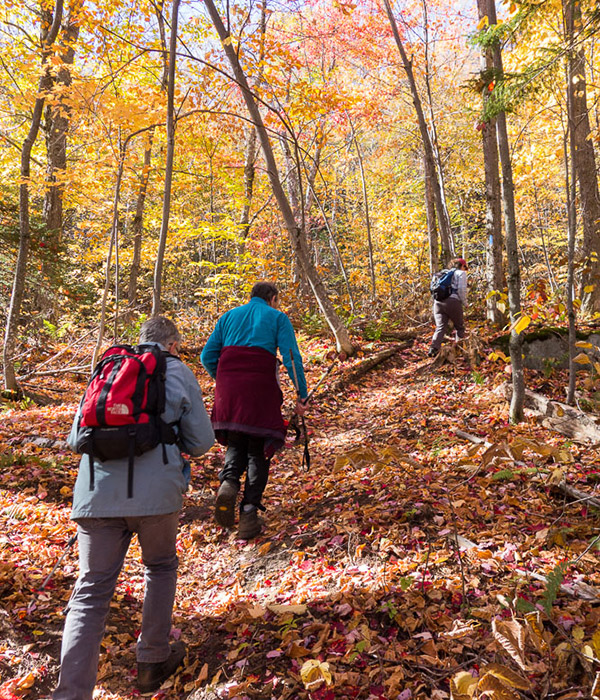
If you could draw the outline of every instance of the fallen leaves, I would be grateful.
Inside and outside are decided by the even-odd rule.
[[[537,697],[546,673],[567,683],[577,658],[593,666],[598,655],[600,614],[578,595],[585,581],[598,585],[596,548],[590,546],[596,528],[588,503],[557,502],[549,488],[559,479],[592,487],[600,473],[594,456],[534,425],[506,426],[505,406],[490,389],[456,375],[418,375],[419,352],[410,350],[339,396],[321,398],[308,415],[314,468],[307,475],[298,471],[298,448],[286,449],[274,462],[266,496],[267,530],[256,542],[240,543],[212,523],[212,500],[222,456],[219,450],[194,464],[194,490],[188,494],[179,543],[180,568],[174,622],[191,649],[188,662],[162,695],[169,699],[227,697],[328,700],[364,697],[409,700],[485,697],[507,699],[521,692]],[[2,473],[0,594],[17,637],[0,650],[0,670],[25,679],[24,650],[39,655],[61,631],[62,615],[76,571],[75,558],[69,555],[43,596],[34,595],[42,580],[58,559],[73,529],[68,519],[68,499],[74,476],[73,463],[52,464],[48,448],[34,446]],[[139,626],[144,581],[137,546],[131,549],[110,614],[118,619],[105,640],[101,666],[106,672],[97,691],[99,698],[131,697],[135,641]],[[582,555],[578,566],[567,569],[554,597],[548,597],[548,578],[562,558]],[[489,444],[465,445],[453,432],[462,425]],[[52,429],[58,436],[69,429],[70,416],[66,409]],[[24,436],[27,427],[14,420],[0,435],[6,442],[14,430]],[[36,409],[29,424],[45,424],[44,414]],[[40,683],[39,677],[28,692],[34,698]]]
[[[330,670],[329,664],[325,662],[324,663],[317,660],[312,659],[305,662],[300,670],[300,675],[305,688],[308,690],[313,691],[320,687],[324,682],[327,686],[332,684],[332,676]]]

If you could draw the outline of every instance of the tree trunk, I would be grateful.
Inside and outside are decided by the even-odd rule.
[[[245,151],[244,174],[244,199],[239,222],[241,235],[244,239],[248,236],[250,227],[249,222],[249,217],[252,200],[255,175],[255,163],[258,151],[257,146],[257,135],[254,127],[250,127],[247,132]]]
[[[432,276],[440,269],[439,240],[435,206],[435,198],[432,181],[435,177],[435,173],[431,172],[431,164],[425,157],[423,158],[426,208],[426,218],[429,247],[430,272]]]
[[[178,17],[180,0],[173,0],[169,54],[169,62],[167,96],[167,115],[166,119],[167,151],[165,169],[165,185],[163,198],[162,221],[154,273],[153,299],[152,312],[153,316],[160,314],[161,308],[162,275],[170,212],[171,194],[175,140],[175,116],[174,109],[175,75]]]
[[[574,405],[575,401],[576,381],[576,374],[577,368],[574,360],[576,353],[576,319],[574,303],[574,266],[577,220],[576,197],[577,153],[575,102],[573,86],[572,59],[567,57],[567,110],[568,118],[567,131],[564,147],[565,181],[568,221],[568,260],[566,300],[569,334],[568,338],[569,348],[569,379],[567,391],[567,404]],[[565,23],[566,37],[569,44],[573,41],[574,30],[573,21],[573,12],[566,12],[565,17]]]
[[[95,348],[92,357],[90,372],[91,373],[96,365],[104,337],[106,322],[106,310],[110,285],[110,269],[113,252],[117,240],[119,223],[119,212],[120,192],[126,152],[129,139],[124,142],[119,144],[119,158],[118,167],[114,190],[112,219],[109,246],[106,259],[105,268],[105,281],[100,308],[100,321],[98,335]],[[115,315],[115,324],[118,317],[118,311]],[[118,276],[118,268],[116,273]]]
[[[51,71],[48,62],[52,46],[57,36],[62,19],[63,9],[63,0],[56,0],[53,20],[51,25],[43,20],[41,31],[42,63],[42,71],[28,134],[24,140],[21,153],[19,196],[19,245],[10,304],[6,324],[3,356],[5,389],[14,391],[18,389],[13,359],[24,291],[30,240],[29,187],[31,152],[39,131],[46,95],[52,85]]]
[[[411,59],[409,60],[401,40],[396,22],[392,12],[389,0],[384,0],[385,5],[395,41],[400,53],[404,70],[407,76],[416,113],[425,155],[429,171],[436,174],[431,182],[433,189],[442,247],[442,263],[446,266],[455,255],[455,250],[448,211],[439,173],[436,168],[436,162],[431,135],[424,114],[421,101],[414,76]]]
[[[141,262],[141,256],[143,233],[143,218],[151,165],[151,158],[154,133],[154,128],[149,133],[149,139],[146,145],[144,153],[144,163],[140,181],[136,203],[136,209],[132,223],[133,255],[129,278],[128,289],[128,302],[131,306],[135,304],[137,295],[137,286]]]
[[[244,200],[239,222],[241,235],[245,240],[248,236],[250,227],[250,210],[252,202],[255,176],[255,163],[258,152],[257,143],[257,135],[254,127],[250,126],[247,132],[245,151],[244,174]],[[263,64],[265,56],[265,41],[267,25],[267,0],[261,3],[261,15],[260,26],[261,38],[259,56],[259,70],[257,79],[255,84],[255,88],[260,87],[264,75]]]
[[[320,165],[322,150],[324,142],[324,134],[321,122],[317,127],[315,138],[315,154],[312,160],[311,166],[308,171],[305,169],[307,184],[305,196],[305,201],[304,205],[305,215],[309,216],[313,201],[316,200],[315,184]]]
[[[354,298],[346,268],[338,245],[334,234],[332,222],[330,223],[326,212],[320,199],[317,195],[314,189],[314,178],[308,178],[308,191],[312,193],[312,197],[317,204],[329,235],[330,247],[333,252],[339,268],[343,276],[351,307],[352,312],[354,315],[356,311]]]
[[[374,263],[372,237],[368,197],[363,159],[360,147],[353,124],[349,116],[348,116],[359,165],[364,206],[365,210],[365,219],[367,238],[367,245],[369,268],[371,287],[371,301],[374,302],[376,298],[376,283]]]
[[[43,206],[43,217],[48,236],[60,244],[63,230],[63,192],[67,165],[66,161],[67,137],[70,119],[69,90],[72,80],[70,68],[74,62],[75,44],[79,36],[79,29],[78,1],[71,0],[66,21],[60,36],[60,58],[62,62],[56,73],[54,80],[56,95],[52,104],[46,107],[44,128],[46,140],[47,156],[46,189]]]
[[[444,210],[448,219],[449,238],[448,253],[447,257],[453,257],[456,253],[456,246],[449,219],[447,212],[447,204],[444,171],[440,152],[431,87],[429,53],[428,11],[427,0],[422,0],[423,14],[424,39],[425,61],[425,82],[429,112],[430,128],[428,132],[430,135],[433,154],[433,160],[435,164],[434,171],[430,173],[431,177],[430,184],[437,179],[440,193],[442,211]],[[435,204],[435,191],[432,191],[434,206]],[[438,266],[439,264],[439,251],[438,253]]]
[[[289,202],[282,187],[271,143],[261,115],[231,42],[230,34],[225,28],[212,0],[204,0],[207,9],[231,66],[236,80],[242,92],[250,116],[257,130],[274,196],[277,201],[295,254],[309,282],[321,310],[335,337],[338,351],[350,355],[354,350],[347,329],[337,314],[317,271],[312,264],[307,248],[305,233],[297,224]]]
[[[155,129],[151,128],[148,134],[148,139],[144,153],[144,164],[139,186],[134,217],[132,224],[133,244],[133,254],[128,286],[128,305],[134,305],[136,301],[138,279],[141,266],[141,256],[143,236],[143,218],[150,172],[151,160]],[[168,81],[168,70],[169,66],[163,13],[164,0],[153,3],[158,26],[162,50],[163,70],[159,89],[164,93],[167,89]]]
[[[521,422],[524,418],[523,405],[525,393],[522,352],[523,340],[521,334],[516,332],[515,327],[521,315],[521,299],[520,294],[521,280],[519,260],[519,253],[514,200],[514,189],[510,151],[505,112],[501,111],[497,116],[497,131],[498,147],[502,173],[502,196],[506,237],[505,241],[508,275],[508,294],[511,328],[509,343],[512,373],[512,394],[510,408],[510,420],[514,423]],[[503,76],[503,66],[500,44],[495,42],[493,48],[493,58],[494,72],[499,79]],[[487,12],[490,28],[496,24],[496,15],[495,0],[487,0]]]
[[[598,184],[594,144],[591,132],[587,103],[585,64],[585,56],[582,44],[578,44],[578,38],[581,27],[581,8],[579,0],[564,0],[563,9],[566,22],[567,37],[571,39],[569,46],[580,46],[568,53],[568,89],[572,112],[571,116],[575,143],[575,167],[580,194],[583,229],[583,253],[585,264],[582,276],[582,308],[589,313],[600,311],[600,196]]]
[[[497,307],[497,296],[492,293],[502,291],[505,284],[503,267],[502,252],[503,241],[501,220],[502,215],[496,118],[491,118],[481,124],[482,142],[486,195],[486,276],[488,297],[487,302],[487,318],[495,326],[500,327],[505,325],[507,316]],[[488,88],[494,68],[493,52],[490,47],[481,47],[481,69],[483,105],[484,111],[490,94]],[[483,19],[487,14],[487,0],[477,0],[479,19]]]

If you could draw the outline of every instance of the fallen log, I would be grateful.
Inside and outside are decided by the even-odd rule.
[[[592,506],[600,509],[600,499],[594,496],[569,485],[564,481],[559,482],[561,483],[556,484],[555,488],[576,501],[587,503]]]
[[[594,507],[600,509],[600,499],[593,495],[587,493],[568,484],[563,480],[557,484],[553,484],[553,488],[572,498],[574,501],[585,502]],[[461,430],[455,430],[455,435],[462,438],[470,441],[476,444],[483,444],[486,448],[492,445],[484,439]],[[515,461],[516,466],[527,466],[524,462]]]
[[[399,352],[409,348],[414,343],[411,341],[407,341],[381,351],[362,360],[352,366],[347,370],[329,387],[328,391],[339,391],[349,384],[353,383],[363,376],[372,369]]]
[[[586,583],[582,581],[573,581],[573,582],[561,584],[560,589],[563,593],[591,602],[600,602],[600,591]],[[465,550],[474,549],[481,551],[480,545],[458,534],[449,533],[447,539],[460,548]],[[513,571],[523,578],[530,578],[541,582],[547,584],[548,580],[547,576],[534,571],[530,571],[520,568],[515,568]]]
[[[526,410],[538,423],[544,427],[581,442],[587,442],[600,443],[600,426],[594,417],[564,403],[550,399],[542,395],[526,389],[524,405]],[[506,383],[505,388],[505,394],[508,401],[512,393],[512,385]]]

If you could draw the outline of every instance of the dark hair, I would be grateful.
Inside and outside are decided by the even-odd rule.
[[[268,303],[270,303],[272,299],[278,296],[278,291],[277,287],[273,284],[269,282],[258,282],[253,285],[250,297],[258,297],[264,300]]]
[[[142,324],[140,331],[139,342],[141,343],[156,342],[161,344],[166,347],[173,342],[181,342],[181,337],[179,331],[173,322],[165,317],[161,316],[156,316],[149,319]]]

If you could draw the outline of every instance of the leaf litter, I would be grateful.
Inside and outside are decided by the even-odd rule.
[[[241,541],[212,523],[212,506],[223,451],[218,446],[193,464],[193,485],[185,500],[179,542],[180,569],[172,635],[185,640],[190,650],[184,667],[154,698],[303,698],[428,699],[596,697],[600,664],[598,544],[597,511],[587,502],[572,502],[555,488],[563,480],[592,495],[600,474],[596,450],[570,442],[530,421],[514,427],[507,424],[507,405],[496,389],[506,376],[485,361],[476,379],[464,358],[442,368],[424,360],[424,345],[418,344],[399,353],[341,389],[334,370],[318,394],[309,412],[312,464],[310,472],[300,471],[301,447],[290,444],[274,462],[265,498],[267,529],[255,542]],[[2,413],[1,446],[0,698],[47,698],[56,680],[64,611],[77,572],[76,545],[67,555],[44,590],[39,587],[63,553],[74,528],[68,513],[78,459],[62,445],[83,386],[74,382],[65,388],[65,403],[41,408],[13,406]],[[135,642],[141,620],[143,570],[134,544],[119,581],[103,643],[96,696],[101,699],[134,697]],[[305,342],[304,355],[324,358],[331,348],[322,340]],[[193,358],[186,358],[194,367],[210,404],[212,387]],[[310,382],[318,381],[324,364],[309,367]],[[482,440],[478,445],[464,439],[465,432]]]

